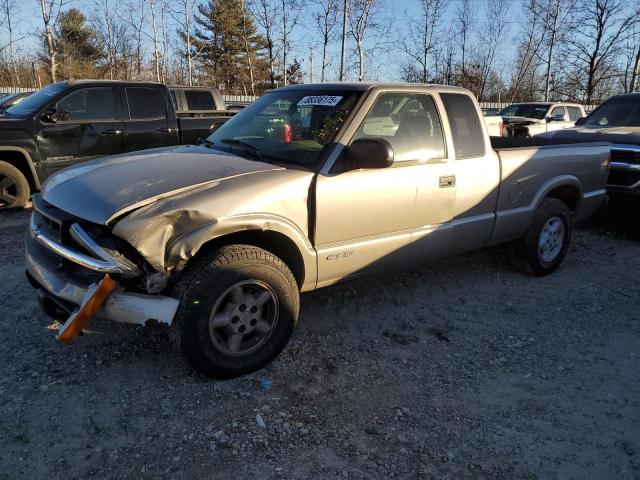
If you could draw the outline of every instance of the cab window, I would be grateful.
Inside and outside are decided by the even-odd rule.
[[[481,157],[485,155],[485,140],[479,117],[474,103],[468,95],[462,94],[444,93],[440,95],[444,104],[451,128],[452,137],[456,155],[456,159],[463,159]]]
[[[556,106],[558,107],[553,108],[551,112],[550,111],[550,116],[553,117],[560,116],[564,117],[565,116],[565,112],[564,107],[560,106]]]
[[[147,87],[127,87],[125,90],[129,113],[129,118],[133,120],[148,120],[161,119],[165,118],[165,103],[163,93],[159,88]]]
[[[404,93],[385,93],[380,95],[357,130],[352,141],[363,138],[382,138],[391,144],[394,154],[394,162],[421,161],[445,158],[445,149],[442,128],[435,104],[431,96],[426,94]]]
[[[75,122],[90,121],[110,121],[115,120],[115,115],[113,93],[112,87],[97,87],[91,88],[76,90],[57,102],[56,107],[56,114],[59,121]]]
[[[574,122],[576,121],[583,116],[581,111],[580,108],[576,107],[567,107],[567,109],[569,116],[570,121]]]

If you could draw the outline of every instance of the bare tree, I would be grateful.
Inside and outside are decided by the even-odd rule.
[[[632,70],[632,74],[630,79],[628,92],[634,92],[638,91],[638,86],[639,82],[638,80],[640,76],[640,45],[638,45]]]
[[[63,5],[63,0],[39,0],[44,27],[43,35],[45,40],[47,57],[47,65],[50,81],[54,83],[57,79],[58,62],[57,55],[57,48],[54,39],[54,25],[55,27],[57,17]]]
[[[299,21],[301,12],[304,7],[304,0],[280,0],[280,16],[279,20],[280,26],[280,35],[282,50],[282,59],[283,81],[284,85],[288,85],[288,55],[291,49],[290,40],[290,36],[297,25]]]
[[[510,5],[510,0],[488,0],[487,7],[487,19],[485,28],[480,36],[481,44],[479,56],[480,74],[480,82],[478,94],[478,100],[483,101],[487,86],[487,83],[494,68],[494,62],[497,50],[504,40],[506,35],[507,21],[507,17]]]
[[[145,55],[144,40],[147,35],[145,31],[146,15],[146,10],[147,0],[128,0],[124,7],[119,10],[118,14],[123,16],[120,19],[122,23],[127,25],[131,30],[131,36],[133,64],[131,69],[133,78],[140,80],[143,78],[143,59]]]
[[[550,97],[550,93],[551,81],[553,74],[552,70],[557,47],[563,44],[567,35],[575,25],[575,14],[576,0],[538,0],[538,10],[542,16],[542,46],[546,48],[544,61],[545,63],[544,82],[544,101],[549,101]]]
[[[345,77],[346,48],[347,35],[347,31],[349,8],[349,0],[343,0],[342,17],[341,49],[340,65],[339,74],[339,81],[344,81]]]
[[[472,33],[473,15],[471,0],[462,0],[456,11],[457,18],[454,23],[455,23],[458,34],[459,43],[461,54],[461,69],[462,77],[466,76],[466,69],[468,53],[468,43]]]
[[[15,26],[14,18],[17,8],[15,0],[1,0],[0,5],[4,18],[4,24],[6,28],[8,39],[6,47],[5,47],[8,51],[8,61],[11,72],[12,81],[19,87],[21,83],[18,71],[18,65],[15,46],[16,42],[22,40],[23,37],[16,39],[14,30]]]
[[[625,92],[631,93],[637,90],[638,86],[638,77],[640,74],[640,30],[639,26],[634,26],[634,28],[629,30],[623,49],[624,49],[623,60],[620,73],[621,85]]]
[[[158,36],[158,32],[156,18],[155,8],[156,4],[156,0],[148,0],[150,9],[152,30],[152,35],[154,54],[154,68],[155,78],[157,82],[161,82],[160,57],[159,45]]]
[[[588,105],[609,93],[606,89],[607,84],[615,75],[614,65],[620,52],[626,34],[640,19],[640,11],[636,8],[629,12],[627,0],[582,0],[579,5],[579,29],[575,29],[569,47],[571,62],[573,69],[572,81],[577,84],[571,88],[578,90],[582,100]]]
[[[245,51],[245,55],[249,77],[250,90],[252,95],[255,95],[255,87],[254,68],[250,46],[249,17],[244,0],[240,2],[241,18],[241,33]]]
[[[338,25],[339,5],[339,0],[314,0],[319,10],[313,14],[313,18],[317,29],[320,34],[322,42],[321,76],[319,81],[324,82],[326,79],[326,70],[328,65],[328,61],[327,57],[329,44],[336,38],[336,29]]]
[[[536,61],[538,57],[537,53],[544,38],[544,26],[540,9],[537,0],[523,0],[523,6],[527,20],[524,24],[524,29],[521,33],[519,43],[516,54],[516,63],[511,82],[509,102],[513,102],[517,99],[533,99],[525,97],[531,96],[534,85],[534,79],[536,75],[536,69],[538,65]]]
[[[358,81],[363,81],[365,77],[365,47],[364,42],[371,30],[375,30],[378,26],[377,22],[377,18],[380,12],[380,5],[379,0],[351,0],[349,8],[350,25],[351,29],[350,33],[354,40],[357,57],[356,62],[358,70]]]
[[[99,24],[103,33],[107,56],[109,78],[114,80],[114,70],[116,67],[116,51],[114,35],[114,20],[115,16],[110,7],[109,0],[97,0],[97,5],[100,19]]]
[[[263,32],[267,45],[267,57],[269,68],[269,79],[272,87],[276,86],[276,79],[275,66],[278,53],[275,45],[276,33],[276,23],[278,14],[277,7],[272,0],[250,0],[249,7],[256,22]]]
[[[420,18],[409,18],[407,21],[407,35],[402,38],[400,42],[404,51],[411,59],[415,64],[407,66],[411,69],[416,64],[421,68],[418,77],[420,82],[427,83],[429,75],[429,58],[432,54],[434,49],[441,39],[440,23],[448,5],[448,0],[420,0]]]
[[[186,79],[189,86],[193,86],[193,65],[192,36],[192,29],[193,13],[197,0],[179,0],[180,6],[180,10],[173,16],[181,26],[181,31],[179,32],[183,39],[185,47],[184,56],[187,61],[187,72]]]

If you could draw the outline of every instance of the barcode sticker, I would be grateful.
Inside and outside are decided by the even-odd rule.
[[[334,107],[342,100],[343,96],[337,96],[321,95],[319,96],[305,96],[298,102],[297,106],[327,106]]]

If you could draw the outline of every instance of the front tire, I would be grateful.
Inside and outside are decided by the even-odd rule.
[[[14,166],[4,161],[0,161],[0,210],[12,208],[21,208],[25,207],[29,199],[30,191],[28,182],[24,175]]]
[[[539,207],[528,230],[514,246],[514,256],[518,267],[526,273],[536,276],[545,276],[555,271],[565,258],[570,244],[572,229],[571,214],[565,203],[557,199],[551,198],[546,198]]]
[[[194,369],[207,376],[217,379],[229,379],[258,370],[275,359],[288,342],[298,317],[299,307],[299,291],[294,276],[284,262],[269,252],[256,247],[245,245],[235,245],[224,247],[196,258],[186,268],[174,289],[174,295],[181,300],[171,331],[174,343],[182,355]]]

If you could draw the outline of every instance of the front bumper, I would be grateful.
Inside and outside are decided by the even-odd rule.
[[[102,277],[102,272],[77,265],[71,265],[53,249],[47,247],[49,242],[41,240],[43,233],[34,230],[33,225],[28,228],[25,240],[25,249],[27,274],[32,285],[37,289],[41,299],[55,303],[60,309],[70,311],[81,305],[87,293]],[[171,325],[179,303],[177,299],[161,295],[150,295],[125,291],[118,286],[97,313],[95,317],[118,322],[142,325],[151,320]],[[50,309],[45,307],[45,312],[51,315]]]

